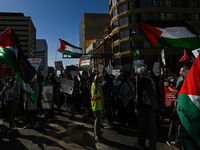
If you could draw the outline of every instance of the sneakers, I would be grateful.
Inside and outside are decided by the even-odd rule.
[[[24,129],[30,129],[32,126],[30,123],[25,126],[24,125]]]
[[[104,125],[102,126],[106,126],[110,125],[106,122],[102,124]]]
[[[176,142],[171,141],[173,142],[166,141],[166,144],[171,147],[175,149],[176,150],[181,150],[181,146],[177,145]]]
[[[39,124],[39,122],[37,122],[36,124],[35,122],[34,129],[38,128]]]
[[[106,126],[103,127],[106,129],[113,129],[113,125],[109,124]]]

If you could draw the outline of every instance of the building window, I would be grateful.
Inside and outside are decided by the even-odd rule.
[[[144,47],[144,49],[148,49],[152,47],[151,46],[149,42],[150,41],[144,41],[144,45],[143,43]]]
[[[125,24],[128,24],[128,16],[120,19],[119,20],[119,26],[121,26]]]
[[[166,17],[165,13],[155,13],[155,20],[166,20]]]
[[[141,0],[141,7],[152,7],[153,5],[153,4],[152,0]]]
[[[200,27],[194,27],[194,28],[198,33],[199,35],[200,33]]]
[[[177,0],[178,7],[188,7],[188,1],[186,0]]]
[[[170,6],[175,7],[176,5],[176,0],[165,0],[165,6],[170,7]]]
[[[154,6],[161,7],[165,6],[164,5],[164,0],[154,0]]]
[[[121,44],[120,47],[120,52],[131,50],[130,45],[130,43],[124,43],[126,44]]]
[[[118,39],[118,33],[117,33],[113,35],[113,41],[119,40]]]
[[[182,14],[183,13],[179,14],[179,20],[187,21],[191,21],[190,20],[189,14],[184,14],[186,13]]]
[[[130,63],[130,57],[122,57],[121,60],[121,65],[131,64]]]
[[[168,13],[166,14],[167,16],[167,20],[177,20],[177,14],[172,13]]]
[[[190,14],[190,17],[191,21],[200,21],[200,14]]]
[[[121,12],[127,11],[127,4],[125,4],[123,5],[118,7],[118,14],[123,13]]]
[[[118,53],[119,51],[119,46],[115,46],[113,49],[114,53]]]
[[[120,31],[120,39],[124,38],[129,37],[129,30],[122,30],[124,31]]]
[[[117,7],[114,11],[113,9],[112,16],[113,17],[117,15]]]
[[[143,41],[135,41],[134,44],[135,48],[134,46],[135,50],[139,49],[143,49],[143,43],[144,45]]]
[[[137,14],[133,15],[130,15],[129,18],[129,22],[132,23],[136,21],[136,20],[140,20],[141,18],[141,14]]]
[[[112,0],[111,4],[112,6],[116,4],[116,3],[120,1],[121,0]]]
[[[198,8],[199,6],[199,1],[197,1],[189,0],[189,7],[194,8]]]
[[[144,13],[142,14],[141,15],[141,19],[144,20],[154,20],[154,14],[152,13]]]
[[[117,26],[118,28],[118,21],[114,21],[116,22],[113,22],[112,27],[114,30]]]
[[[129,10],[136,9],[134,8],[139,8],[140,6],[139,0],[135,0],[137,1],[130,2],[129,5]]]

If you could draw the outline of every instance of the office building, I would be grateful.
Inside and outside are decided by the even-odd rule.
[[[35,58],[36,46],[36,29],[31,19],[31,17],[26,16],[25,17],[23,13],[8,13],[0,12],[0,33],[4,31],[9,28],[10,28],[18,35],[20,42],[22,50],[24,54],[27,58]]]
[[[38,71],[39,72],[47,71],[48,61],[48,48],[47,43],[45,39],[37,39],[36,42],[36,58],[42,58]]]
[[[134,59],[135,58],[133,54],[137,51],[139,55],[137,59],[143,59],[145,65],[148,69],[152,69],[154,62],[159,62],[157,54],[161,55],[160,54],[162,49],[158,49],[154,50],[140,28],[139,28],[135,20],[161,20],[165,21],[182,20],[193,26],[200,34],[200,0],[109,0],[111,21],[110,24],[111,28],[112,44],[112,49],[114,54],[115,64],[115,68],[120,68],[122,71],[125,66],[129,65],[127,71],[132,71]],[[166,64],[171,68],[175,70],[177,66],[178,61],[183,51],[183,48],[165,48]],[[135,32],[135,34],[131,33]]]
[[[95,39],[103,39],[103,32],[106,27],[110,25],[110,15],[108,14],[100,14],[88,13],[84,13],[79,25],[79,47],[83,48],[82,49],[82,53],[86,54],[86,50]]]

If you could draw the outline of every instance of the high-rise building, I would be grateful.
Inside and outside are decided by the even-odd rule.
[[[38,71],[39,72],[47,71],[48,61],[48,48],[47,43],[45,39],[37,39],[36,42],[36,58],[42,58]]]
[[[103,32],[106,27],[110,25],[110,15],[108,14],[102,14],[88,13],[84,13],[79,25],[79,47],[83,48],[82,49],[82,53],[86,54],[86,50],[90,44],[94,42],[95,39],[103,39]]]
[[[20,42],[22,50],[25,56],[29,58],[35,58],[36,46],[36,29],[31,19],[31,17],[24,16],[24,14],[22,13],[8,13],[0,12],[0,33],[1,33],[7,29],[10,28],[18,35]]]
[[[152,69],[154,62],[158,62],[158,58],[155,51],[159,54],[162,49],[158,49],[154,50],[149,42],[136,22],[136,20],[161,20],[165,21],[182,20],[193,26],[200,34],[200,0],[109,0],[111,21],[110,24],[111,27],[112,45],[115,61],[115,68],[119,68],[123,70],[123,67],[130,65],[129,69],[126,71],[132,71],[134,59],[134,51],[139,53],[139,58],[144,60],[145,65],[148,69]],[[168,66],[175,70],[179,59],[182,52],[183,52],[183,48],[166,48],[165,51],[166,60]],[[136,34],[131,34],[134,32]]]

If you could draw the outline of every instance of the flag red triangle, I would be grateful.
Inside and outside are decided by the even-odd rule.
[[[7,30],[0,35],[0,46],[3,47],[11,47],[16,48],[12,37],[11,34],[12,30],[11,32],[11,29],[9,29]]]
[[[191,68],[186,78],[185,79],[185,80],[179,93],[179,95],[182,94],[195,95],[200,96],[200,85],[199,87],[200,79],[200,59],[199,54],[197,58],[198,59],[196,59]]]
[[[183,57],[178,61],[180,62],[192,60],[192,58],[186,50],[184,50],[184,54]]]
[[[156,28],[150,25],[140,21],[137,21],[138,24],[145,34],[150,42],[153,46],[155,48],[156,48],[156,44],[158,40],[160,37],[160,36],[163,32]]]
[[[60,48],[59,47],[58,51],[61,51],[67,48],[65,44],[63,43],[61,39],[59,39],[61,43]]]

